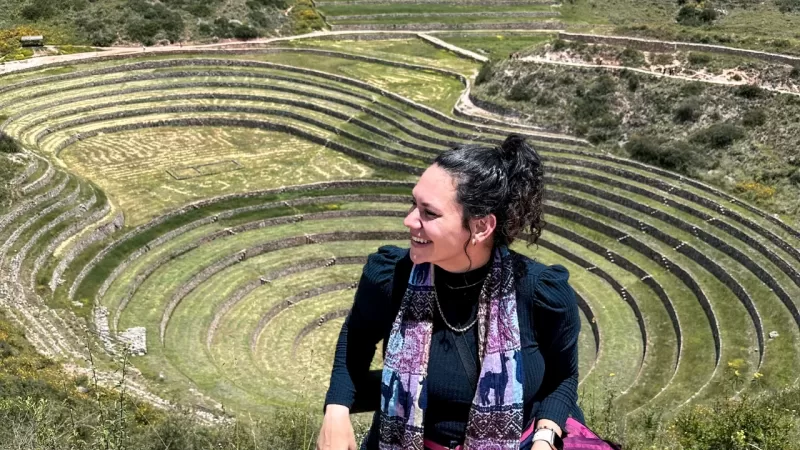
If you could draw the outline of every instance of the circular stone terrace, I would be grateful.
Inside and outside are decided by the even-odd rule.
[[[733,364],[745,380],[760,372],[765,387],[796,383],[800,367],[798,347],[800,316],[800,233],[765,212],[716,189],[674,173],[599,152],[575,137],[508,127],[451,109],[478,66],[433,48],[414,59],[359,55],[359,40],[347,52],[308,48],[270,48],[101,58],[81,64],[51,66],[0,78],[0,111],[6,118],[0,127],[26,148],[27,167],[15,181],[23,196],[0,221],[3,305],[42,352],[79,363],[85,359],[84,318],[109,356],[121,356],[125,331],[145,327],[147,355],[133,357],[136,388],[164,397],[175,396],[212,411],[255,412],[305,399],[319,404],[326,389],[336,336],[349,309],[366,257],[383,244],[407,245],[408,234],[402,224],[415,178],[438,153],[459,142],[498,144],[511,130],[525,134],[545,159],[549,186],[546,204],[547,227],[537,246],[516,243],[511,248],[545,263],[567,266],[581,309],[580,388],[618,390],[617,405],[629,414],[648,407],[669,410],[719,394]]]

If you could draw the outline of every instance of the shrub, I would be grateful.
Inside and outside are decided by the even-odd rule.
[[[569,47],[569,43],[567,41],[560,39],[555,39],[552,43],[551,47],[552,51],[561,51],[566,49]]]
[[[712,60],[711,54],[695,52],[690,52],[687,57],[688,62],[693,65],[705,65],[710,63]]]
[[[686,5],[681,7],[677,15],[676,20],[679,24],[686,26],[700,26],[709,24],[717,19],[717,12],[712,7],[708,6],[701,7],[690,5]]]
[[[691,96],[695,96],[700,94],[704,91],[706,86],[701,82],[694,81],[685,84],[681,86],[680,90],[683,95]]]
[[[476,77],[475,82],[476,86],[484,83],[490,79],[494,73],[494,69],[492,61],[487,61],[489,62],[484,63],[480,69]]]
[[[800,11],[800,0],[775,0],[775,2],[781,12],[786,13],[796,11]]]
[[[639,67],[645,64],[646,62],[644,54],[638,50],[629,48],[625,48],[619,55],[619,58],[622,65],[626,66],[635,67]]]
[[[511,87],[506,96],[506,100],[517,101],[529,101],[532,97],[532,93],[530,88],[527,83],[521,80],[517,82]]]
[[[26,20],[31,21],[46,20],[52,18],[56,13],[56,3],[48,0],[33,0],[24,6],[20,11],[20,15]]]
[[[747,182],[743,182],[737,183],[735,187],[737,192],[744,194],[755,199],[763,200],[771,198],[775,195],[775,188],[763,184],[755,181],[749,181]]]
[[[790,182],[791,182],[800,186],[800,169],[796,169],[789,177]]]
[[[737,86],[734,93],[738,96],[749,99],[753,99],[762,96],[763,90],[759,86],[750,84],[745,84]]]
[[[631,157],[639,161],[661,167],[666,169],[684,173],[689,173],[692,168],[696,166],[698,150],[693,146],[683,141],[663,142],[653,136],[641,136],[637,135],[632,137],[625,145],[625,150],[629,153]]]
[[[721,398],[709,406],[703,405],[694,407],[678,416],[674,423],[677,442],[683,448],[688,450],[703,449],[782,449],[797,448],[792,444],[793,434],[792,412],[775,407],[770,402],[784,394],[765,395],[762,399],[753,398],[746,394],[738,399]]]
[[[179,41],[185,29],[185,25],[179,13],[171,10],[161,3],[150,3],[144,0],[129,0],[129,7],[134,14],[128,23],[126,29],[126,33],[130,39],[141,43],[145,45],[152,45],[155,41],[158,35],[162,35],[172,42]]]
[[[551,106],[557,103],[557,98],[552,93],[546,92],[541,92],[536,98],[536,104],[539,106]]]
[[[700,102],[695,98],[691,98],[678,105],[675,110],[673,116],[675,121],[679,123],[694,122],[702,115]]]
[[[710,126],[703,130],[699,131],[692,136],[691,141],[697,143],[704,144],[716,149],[720,149],[729,146],[737,140],[742,138],[746,135],[743,130],[733,124],[725,122],[726,123],[717,123]]]
[[[232,33],[234,38],[243,40],[254,39],[259,37],[258,31],[250,26],[244,24],[240,24],[234,28]]]
[[[672,54],[664,53],[657,53],[652,55],[652,59],[655,64],[664,65],[668,65],[673,63],[674,57]]]
[[[6,134],[0,131],[0,153],[17,153],[21,151],[19,144],[12,138]]]
[[[754,127],[761,126],[765,124],[767,118],[766,113],[763,109],[757,108],[756,109],[752,109],[745,112],[742,118],[742,122],[744,126],[750,127]]]
[[[627,84],[628,90],[632,92],[636,92],[639,87],[640,84],[639,77],[635,76],[632,76],[628,78]]]

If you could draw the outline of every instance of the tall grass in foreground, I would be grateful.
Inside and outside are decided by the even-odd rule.
[[[0,449],[30,450],[49,449],[109,449],[154,450],[235,449],[249,450],[264,449],[306,450],[315,448],[316,436],[321,420],[321,406],[299,395],[293,408],[276,409],[267,417],[241,417],[237,420],[223,420],[209,424],[188,409],[178,408],[171,411],[160,411],[131,397],[124,389],[116,391],[100,388],[94,375],[76,377],[66,373],[60,365],[36,353],[21,333],[0,316]],[[653,409],[626,420],[614,407],[615,392],[607,388],[598,393],[582,393],[581,400],[589,425],[603,436],[622,443],[629,450],[783,449],[790,450],[800,449],[800,389],[795,387],[776,392],[765,392],[758,396],[743,396],[737,399],[721,398],[706,405],[688,408],[673,418],[664,420],[661,411]],[[363,437],[369,422],[368,416],[353,416],[357,435]],[[730,392],[740,389],[743,383],[731,370]],[[123,360],[119,369],[124,378],[128,363]]]

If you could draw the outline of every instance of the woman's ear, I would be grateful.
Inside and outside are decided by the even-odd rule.
[[[497,224],[497,220],[495,214],[490,214],[481,218],[473,219],[473,239],[475,244],[491,239],[493,233]]]

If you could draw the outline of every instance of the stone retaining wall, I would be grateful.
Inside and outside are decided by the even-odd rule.
[[[25,182],[36,170],[40,162],[45,162],[44,160],[35,155],[31,152],[26,151],[20,154],[22,158],[27,158],[28,160],[25,170],[20,173],[11,180],[8,184],[11,186],[16,186]],[[0,126],[0,131],[3,131],[3,125],[10,120],[6,119]]]
[[[361,120],[313,103],[302,101],[264,95],[234,94],[207,92],[208,93],[173,94],[159,97],[158,101],[163,103],[179,100],[208,99],[218,99],[269,102],[281,103],[304,108],[336,117],[356,124],[365,129],[393,140],[395,136]],[[315,94],[315,98],[338,104],[361,111],[380,120],[388,123],[413,137],[439,145],[446,146],[456,145],[456,141],[447,141],[435,136],[420,133],[385,115],[365,106],[336,97]],[[43,122],[54,122],[63,117],[102,109],[141,103],[153,103],[153,98],[134,98],[128,100],[105,103],[96,103],[88,106],[62,111],[53,115],[45,116],[36,121],[31,121],[19,129],[18,134],[23,134],[28,130],[39,125]],[[294,94],[300,96],[308,95],[307,91],[279,86],[264,86],[265,89]],[[441,149],[410,142],[403,140],[404,146],[435,154]],[[33,109],[41,111],[49,109],[60,104],[67,104],[79,101],[78,99],[67,99],[53,104],[40,106]],[[94,96],[88,96],[96,98],[107,98],[110,94],[105,92]],[[22,117],[35,111],[27,110],[15,116]]]
[[[594,220],[570,211],[562,210],[564,215],[560,215],[596,231],[601,232],[617,239],[624,237],[621,242],[666,268],[680,279],[694,294],[706,314],[712,329],[712,334],[715,341],[716,363],[718,364],[721,357],[721,349],[720,332],[716,317],[708,298],[691,275],[678,265],[640,241],[625,234],[620,231]]]
[[[9,248],[16,243],[17,239],[40,218],[58,209],[75,202],[80,192],[81,188],[80,184],[77,184],[75,188],[70,194],[56,202],[42,209],[37,211],[22,224],[17,227],[5,240],[0,247],[0,261],[2,261]]]
[[[307,261],[290,265],[263,275],[254,280],[252,280],[239,288],[222,303],[215,312],[211,323],[209,326],[206,337],[206,346],[210,349],[214,336],[223,317],[244,298],[260,286],[284,277],[310,270],[337,265],[342,265],[355,264],[362,265],[367,263],[367,256],[352,256],[350,257],[340,257],[330,260],[326,259]]]
[[[750,212],[776,225],[794,237],[800,240],[800,230],[795,229],[781,220],[717,188],[680,174],[636,161],[609,155],[592,154],[573,150],[564,152],[579,155],[584,155],[633,167],[666,178],[676,180],[740,206]],[[771,234],[760,226],[740,216],[736,213],[726,209],[710,199],[705,199],[716,207],[714,209],[725,211],[736,220],[751,228],[758,227]],[[794,249],[779,238],[780,244],[775,243],[786,250]],[[758,232],[768,238],[764,232]],[[800,251],[796,255],[800,259]]]
[[[40,228],[32,235],[28,241],[18,252],[13,258],[11,266],[12,277],[16,278],[19,274],[22,264],[31,248],[38,242],[41,237],[57,226],[74,217],[78,217],[84,214],[90,206],[96,202],[96,194],[92,189],[92,196],[85,202],[77,205],[61,214],[44,226]]]
[[[58,144],[53,151],[57,156],[63,149],[81,140],[86,139],[102,134],[107,134],[133,130],[163,127],[175,127],[186,126],[190,127],[207,126],[252,128],[281,132],[302,138],[311,142],[340,152],[378,166],[385,167],[402,172],[420,175],[424,169],[399,162],[385,160],[370,154],[359,151],[339,143],[330,141],[299,128],[288,125],[257,120],[218,118],[204,118],[166,119],[106,127],[76,134]]]
[[[576,165],[606,172],[647,185],[716,211],[720,214],[731,218],[754,231],[772,242],[794,257],[800,263],[800,252],[785,241],[767,229],[735,212],[723,207],[719,203],[658,179],[645,176],[634,172],[589,161],[552,157],[548,159],[564,164]],[[665,197],[657,196],[649,191],[641,190],[643,195],[660,200],[671,206],[682,208],[679,204]],[[593,178],[612,185],[625,186],[629,185],[617,182],[604,177],[589,175]],[[565,173],[568,171],[560,168],[552,168]],[[605,155],[597,155],[597,158],[606,159]],[[690,184],[686,178],[679,181]],[[705,220],[710,220],[714,217],[709,215]],[[575,154],[583,154],[583,152],[575,152]],[[623,187],[628,190],[632,188]]]
[[[304,338],[313,331],[330,321],[346,317],[349,313],[351,309],[341,309],[341,310],[329,312],[321,316],[303,327],[293,341],[292,354],[292,358],[296,358],[296,354],[297,348]]]
[[[201,283],[220,271],[246,259],[270,252],[298,246],[325,242],[371,240],[393,240],[404,239],[408,237],[408,232],[333,232],[329,233],[319,233],[271,241],[247,249],[230,256],[223,257],[200,271],[184,284],[173,294],[162,315],[160,330],[160,337],[163,345],[164,337],[168,323],[175,308],[180,304],[181,300]]]
[[[315,70],[265,62],[199,58],[197,59],[184,59],[149,61],[140,62],[30,80],[12,86],[28,87],[52,81],[59,81],[109,73],[169,67],[213,65],[243,67],[270,68],[320,77],[324,79],[328,79],[381,95],[407,105],[422,113],[433,116],[447,124],[465,128],[478,133],[506,133],[496,127],[472,124],[455,119],[430,107],[421,104],[394,93],[358,80]],[[332,51],[311,49],[286,49],[276,48],[256,51],[247,50],[243,53],[274,53],[286,51],[317,54],[376,63],[416,70],[424,70],[431,71],[460,80],[466,89],[468,81],[463,75],[446,70],[375,58]],[[133,81],[161,78],[170,74],[159,73],[136,74],[123,79],[96,81],[54,90],[38,94],[44,96],[70,90]],[[580,145],[586,145],[586,143],[567,136],[545,136],[535,136],[538,140]],[[415,123],[438,132],[439,129],[431,128],[425,120],[416,119]],[[331,88],[323,83],[318,83],[321,88]],[[187,52],[206,55],[211,52]],[[271,75],[261,74],[267,78],[277,78]],[[397,110],[397,108],[381,105],[389,109]],[[258,76],[259,74],[248,74],[248,76]],[[192,77],[198,72],[191,72]],[[291,82],[296,79],[286,78]]]
[[[414,184],[409,182],[366,180],[346,180],[340,181],[320,182],[254,191],[238,194],[229,194],[201,200],[194,202],[166,213],[145,224],[140,225],[132,229],[116,240],[108,245],[90,260],[87,265],[86,273],[94,267],[110,252],[120,244],[147,230],[159,225],[168,220],[192,210],[231,200],[273,195],[283,193],[333,189],[340,188],[359,188],[368,187],[372,188],[389,187],[402,187],[413,188]],[[75,279],[75,284],[80,284],[83,279],[80,275]],[[178,228],[187,231],[192,228],[184,228]]]
[[[62,173],[63,176],[59,184],[53,187],[47,191],[21,203],[5,215],[0,217],[0,230],[3,230],[8,225],[29,211],[45,202],[58,196],[65,188],[70,179],[69,175]]]
[[[743,266],[761,281],[773,290],[792,315],[796,323],[800,329],[800,311],[786,292],[770,274],[748,256],[739,250],[713,235],[674,216],[664,212],[636,202],[628,198],[598,190],[590,186],[585,186],[580,190],[602,198],[609,200],[653,218],[660,220],[676,228],[695,235],[706,243],[712,248],[718,249]],[[758,244],[764,250],[763,254],[769,258],[773,257],[784,263],[784,268],[788,269],[787,275],[798,277],[797,271],[790,267],[772,252]],[[725,223],[721,221],[710,220],[711,223]],[[670,236],[670,246],[675,244]],[[749,242],[754,240],[748,237]]]
[[[258,340],[266,327],[272,319],[282,312],[288,309],[296,304],[308,299],[332,292],[353,289],[357,284],[357,280],[349,282],[341,282],[317,287],[294,295],[287,298],[270,308],[261,318],[251,334],[250,341],[250,348],[252,353],[255,354]]]
[[[20,188],[20,192],[25,195],[30,193],[44,186],[50,182],[56,173],[54,168],[49,161],[45,161],[47,165],[47,168],[44,174],[36,180],[35,180],[30,183],[25,185]]]
[[[124,110],[103,114],[85,116],[80,118],[51,125],[36,134],[35,139],[38,145],[46,136],[62,130],[97,122],[110,121],[126,118],[159,114],[182,113],[189,115],[197,113],[226,112],[282,117],[299,121],[339,135],[374,148],[383,152],[407,158],[414,158],[430,164],[434,158],[403,151],[374,141],[343,130],[336,126],[288,110],[277,108],[266,108],[230,105],[184,105],[182,106],[163,106],[131,110]],[[332,116],[344,121],[349,121],[365,129],[388,139],[401,142],[405,146],[432,154],[438,153],[439,149],[401,140],[389,133],[375,127],[360,120],[316,104],[285,99],[276,98],[269,101],[304,108],[316,112]]]
[[[71,262],[81,253],[93,244],[107,238],[116,231],[122,228],[124,224],[124,215],[120,210],[109,223],[99,226],[91,232],[83,237],[65,252],[58,264],[54,270],[50,283],[50,289],[54,292],[60,283],[61,277],[68,267]],[[68,296],[70,300],[74,300],[74,293],[77,287],[74,285],[70,288]]]
[[[162,256],[150,264],[134,278],[118,305],[113,321],[116,330],[119,317],[141,284],[148,279],[150,275],[163,265],[170,261],[214,240],[234,235],[241,232],[273,226],[297,222],[303,220],[314,220],[347,217],[370,216],[395,216],[400,217],[405,214],[401,211],[365,211],[350,210],[346,211],[332,211],[301,215],[285,216],[267,219],[246,223],[233,228],[222,230],[202,237],[167,254]],[[219,215],[198,220],[172,231],[179,231],[175,236],[209,223],[241,213],[279,206],[298,206],[306,204],[321,203],[332,201],[386,201],[389,196],[377,195],[344,195],[334,196],[304,198],[279,202],[274,202],[229,210]],[[112,271],[98,291],[95,302],[99,303],[110,285],[126,267],[143,254],[166,241],[162,236],[135,251]],[[407,201],[407,196],[402,198]]]
[[[720,266],[694,247],[667,234],[655,227],[643,224],[642,222],[623,213],[592,202],[587,199],[562,194],[559,197],[566,202],[613,219],[619,222],[641,230],[672,247],[676,251],[683,254],[710,273],[729,289],[739,300],[748,312],[756,332],[760,353],[759,366],[763,359],[764,349],[764,335],[761,317],[750,296],[736,279]],[[614,236],[622,233],[609,226],[598,222],[593,228],[618,239],[624,236]],[[621,241],[625,244],[630,237],[626,237]]]
[[[641,357],[642,364],[644,362],[648,349],[648,335],[643,315],[635,297],[612,276],[603,270],[595,267],[591,271],[604,280],[611,286],[630,307],[636,319],[641,335],[643,350]],[[610,260],[613,263],[621,257],[596,243],[560,226],[548,222],[547,229],[552,232]],[[564,217],[582,224],[587,221],[585,217],[560,208],[547,205],[545,209],[547,214],[552,214],[560,217]]]
[[[82,230],[97,222],[107,215],[111,210],[111,206],[107,201],[102,208],[98,209],[92,214],[80,222],[75,222],[65,229],[60,232],[47,246],[43,252],[39,254],[34,263],[31,273],[30,285],[34,287],[36,280],[36,276],[47,260],[62,243]],[[97,201],[96,196],[93,196],[91,204],[87,203],[87,209]]]

